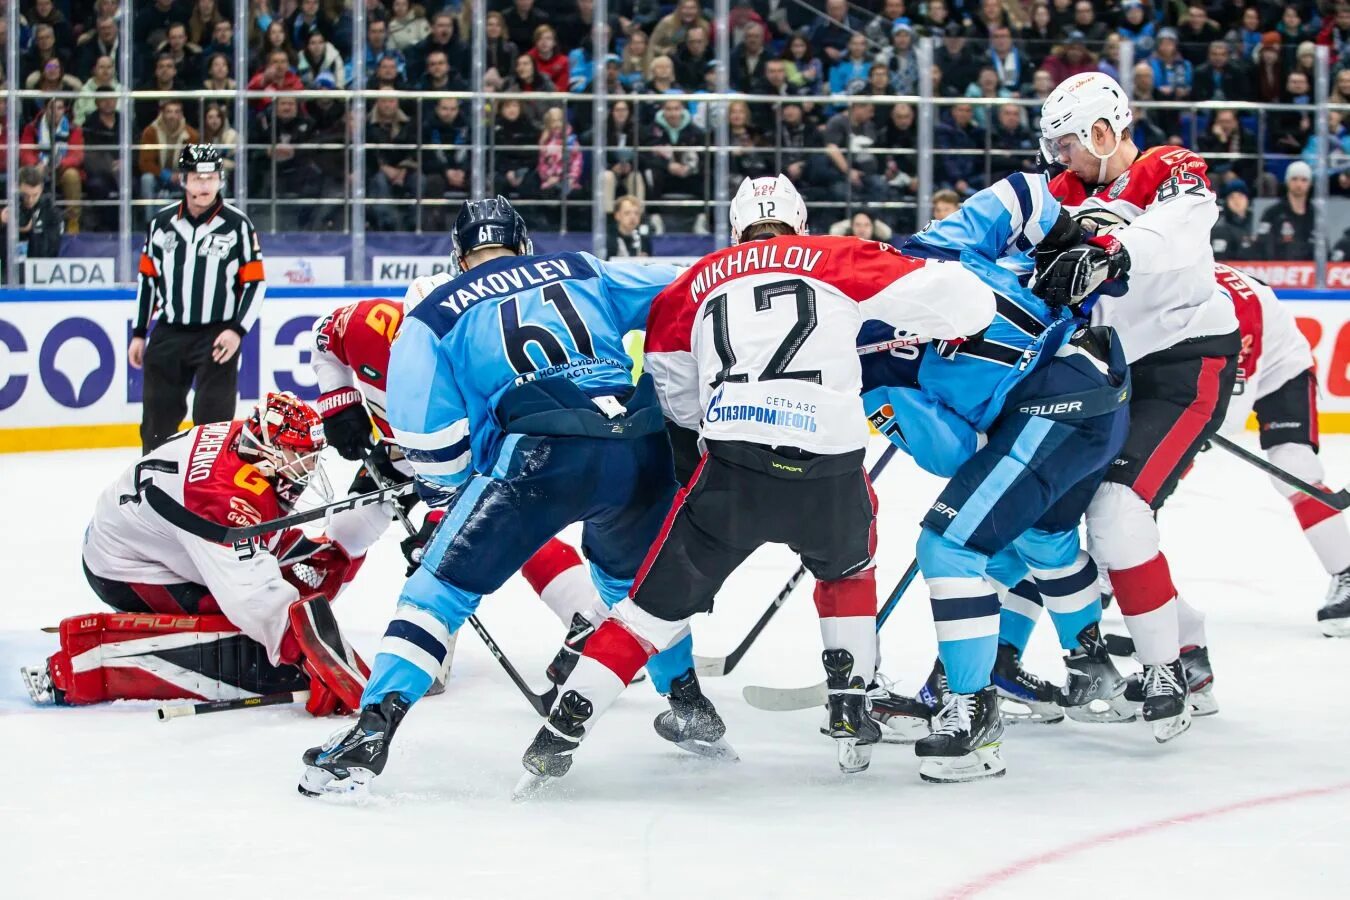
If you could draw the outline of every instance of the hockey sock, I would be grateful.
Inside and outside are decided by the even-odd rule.
[[[1097,567],[1089,555],[1080,549],[1072,563],[1065,566],[1051,569],[1032,568],[1032,573],[1054,625],[1062,650],[1073,651],[1079,649],[1078,636],[1085,627],[1100,621],[1102,612]]]
[[[874,567],[839,580],[817,582],[814,595],[825,650],[843,649],[852,654],[854,660],[853,673],[861,675],[865,681],[869,680],[877,665],[876,611],[877,601]]]
[[[603,712],[616,700],[639,670],[648,663],[655,651],[654,647],[633,633],[625,623],[615,617],[605,621],[587,642],[582,656],[561,690],[563,697],[574,692],[591,704],[592,711],[585,723],[587,733]]]
[[[1283,483],[1272,479],[1277,489],[1287,498],[1306,537],[1328,574],[1336,574],[1350,568],[1350,531],[1341,515],[1329,506]],[[1325,472],[1319,457],[1310,445],[1293,443],[1277,445],[1266,452],[1270,461],[1300,478],[1319,487],[1324,487]]]
[[[595,624],[604,619],[604,606],[597,595],[592,579],[579,554],[571,545],[553,537],[529,559],[521,569],[521,573],[546,606],[566,625],[570,625],[574,614],[579,614]]]
[[[669,695],[673,681],[693,668],[692,636],[686,627],[685,633],[671,646],[652,657],[646,664],[654,689],[661,695]]]
[[[1123,569],[1111,569],[1110,574],[1122,615],[1135,645],[1137,658],[1145,665],[1171,663],[1179,657],[1180,640],[1175,588],[1165,556],[1161,552],[1141,565]]]
[[[1179,639],[1181,647],[1194,646],[1207,646],[1204,613],[1192,606],[1183,598],[1178,595],[1176,599],[1179,630]]]
[[[1000,617],[999,601],[995,587],[985,576],[988,558],[924,527],[917,545],[919,565],[929,589],[938,643],[938,655],[946,670],[950,691],[957,693],[975,693],[990,684],[997,651]]]
[[[1024,651],[1043,609],[1043,601],[1034,581],[1025,578],[1010,589],[1000,589],[998,595],[1001,603],[999,633],[999,641],[1013,646],[1020,654]]]
[[[377,704],[388,694],[398,692],[411,705],[425,694],[441,671],[450,647],[451,636],[476,608],[479,596],[442,582],[424,568],[419,568],[406,584],[394,617],[387,627],[361,700],[361,705]]]

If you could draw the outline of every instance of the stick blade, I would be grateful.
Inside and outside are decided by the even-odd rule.
[[[706,657],[695,655],[694,660],[696,674],[701,677],[720,677],[725,675],[727,671],[727,657]]]
[[[765,711],[782,712],[810,709],[822,706],[827,702],[827,692],[826,685],[823,681],[807,687],[786,689],[752,685],[745,686],[742,691],[743,697],[749,706]]]

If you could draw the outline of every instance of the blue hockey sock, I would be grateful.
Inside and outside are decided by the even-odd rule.
[[[1000,621],[999,640],[1014,647],[1021,655],[1026,646],[1043,609],[1042,598],[1033,581],[1023,580],[1010,589],[1002,598]]]

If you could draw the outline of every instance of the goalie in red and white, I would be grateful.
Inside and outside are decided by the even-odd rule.
[[[195,515],[227,527],[248,526],[285,516],[310,484],[323,484],[318,458],[326,443],[319,414],[291,394],[269,394],[245,420],[199,425],[173,437],[129,468],[99,496],[83,542],[83,570],[92,589],[116,613],[92,613],[65,619],[60,625],[60,648],[43,666],[21,670],[31,696],[37,703],[86,704],[119,699],[227,700],[308,689],[307,711],[318,716],[357,708],[369,670],[343,637],[329,604],[361,565],[332,540],[308,538],[294,528],[235,545],[217,544],[175,528],[139,498],[145,485],[154,485]]]
[[[1217,284],[1234,303],[1242,338],[1236,386],[1222,430],[1230,433],[1243,431],[1250,412],[1255,414],[1259,426],[1260,444],[1270,462],[1308,483],[1322,487],[1326,472],[1319,457],[1317,381],[1311,347],[1298,327],[1294,316],[1266,283],[1222,264],[1215,264]],[[1289,500],[1304,534],[1332,580],[1317,619],[1325,636],[1350,638],[1350,530],[1337,510],[1273,478],[1276,489]]]

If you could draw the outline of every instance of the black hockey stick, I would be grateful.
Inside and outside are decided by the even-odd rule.
[[[743,687],[742,694],[747,703],[756,708],[767,711],[790,711],[814,708],[825,704],[827,697],[827,684],[823,681],[809,687],[784,689],[750,685]],[[919,572],[916,558],[911,563],[877,615],[876,627],[879,632]]]
[[[471,614],[466,620],[482,640],[487,648],[530,704],[541,717],[547,717],[558,691],[556,684],[542,694],[536,694],[523,678],[476,616]],[[389,489],[389,482],[377,471],[366,453],[366,468],[373,481],[383,489]],[[402,507],[395,503],[396,516],[409,535],[415,537],[417,532]]]
[[[706,677],[717,677],[727,675],[735,668],[751,646],[806,574],[805,566],[800,565],[741,642],[727,656],[717,657],[694,656],[695,668],[698,675]],[[874,480],[879,476],[899,448],[889,442],[887,448],[868,473],[869,479]]]
[[[1264,472],[1335,510],[1342,511],[1350,508],[1350,491],[1343,489],[1339,491],[1330,491],[1311,484],[1243,448],[1221,435],[1214,435],[1210,440],[1217,445],[1256,467]]]
[[[221,700],[196,703],[161,705],[156,710],[158,719],[163,722],[176,718],[212,713],[306,702],[310,695],[310,691],[297,691],[272,694],[232,700]]]
[[[121,503],[147,501],[154,511],[173,526],[200,538],[219,544],[232,544],[241,543],[291,527],[323,519],[333,514],[388,501],[413,493],[415,488],[412,482],[347,497],[332,503],[280,518],[249,526],[235,527],[225,526],[204,518],[189,510],[162,490],[147,480],[137,485],[137,493],[122,496]]]

